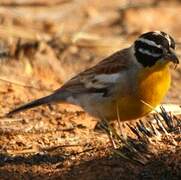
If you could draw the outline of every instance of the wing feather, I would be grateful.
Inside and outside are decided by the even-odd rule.
[[[60,88],[61,89],[56,90],[56,92],[63,91],[68,91],[76,94],[77,93],[87,93],[85,92],[93,93],[98,92],[106,94],[110,86],[113,86],[116,82],[116,78],[118,78],[120,73],[128,68],[130,63],[129,58],[129,49],[126,49],[119,51],[108,57],[94,66],[80,73],[76,76],[71,79]]]

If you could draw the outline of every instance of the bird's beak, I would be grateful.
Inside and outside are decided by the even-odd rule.
[[[179,60],[175,52],[171,47],[168,54],[167,52],[166,56],[165,54],[165,59],[166,59],[174,63],[175,64],[179,64]]]

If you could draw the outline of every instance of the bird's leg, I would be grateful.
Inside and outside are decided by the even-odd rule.
[[[99,121],[96,125],[94,129],[96,132],[102,133],[106,133],[108,136],[112,145],[115,149],[117,148],[116,144],[114,140],[114,129],[115,131],[114,125],[115,125],[113,121],[113,123],[109,123],[105,120],[101,120],[103,121]]]

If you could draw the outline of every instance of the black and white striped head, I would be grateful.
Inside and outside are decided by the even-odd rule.
[[[180,63],[174,51],[175,49],[175,43],[173,38],[169,35],[163,32],[159,31],[154,31],[152,32],[148,32],[141,35],[134,43],[134,48],[135,56],[138,62],[142,64],[145,67],[149,67],[153,66],[156,62],[161,60],[162,61],[166,60],[167,62],[171,61],[176,64]]]

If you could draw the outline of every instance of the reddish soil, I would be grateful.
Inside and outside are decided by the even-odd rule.
[[[60,86],[67,80],[77,73],[94,64],[115,51],[128,46],[142,32],[153,30],[162,30],[171,34],[177,40],[177,52],[180,58],[181,52],[181,3],[177,1],[130,1],[116,0],[107,2],[94,0],[81,1],[63,0],[52,0],[50,4],[49,0],[28,1],[24,0],[20,1],[10,0],[0,2],[0,83],[0,172],[0,179],[80,179],[84,180],[137,179],[174,179],[181,179],[181,146],[180,141],[181,137],[179,133],[170,135],[171,141],[163,139],[149,146],[151,154],[149,160],[143,165],[115,155],[112,150],[112,146],[108,137],[105,133],[100,133],[93,131],[96,120],[77,107],[70,105],[62,105],[58,104],[43,106],[17,114],[10,118],[2,117],[12,108],[26,102],[48,94]],[[181,65],[175,71],[172,67],[173,80],[171,89],[163,102],[180,104],[181,100]],[[123,132],[127,135],[131,134],[129,128],[125,128]],[[152,119],[151,115],[146,119]]]

